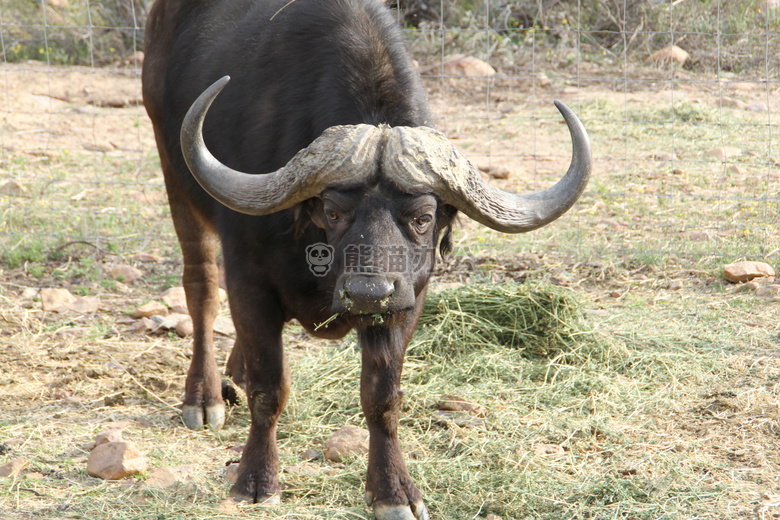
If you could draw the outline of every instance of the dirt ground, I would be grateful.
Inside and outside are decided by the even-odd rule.
[[[33,461],[23,486],[8,485],[0,506],[6,518],[26,518],[31,510],[51,519],[79,498],[69,487],[87,477],[73,469],[84,464],[94,433],[120,421],[130,421],[138,431],[157,433],[135,437],[144,450],[160,452],[159,459],[171,466],[182,465],[205,489],[225,488],[222,475],[225,462],[238,457],[230,448],[243,442],[246,413],[239,411],[216,443],[206,433],[184,431],[177,419],[189,357],[189,340],[172,334],[138,333],[131,312],[142,303],[159,299],[163,289],[177,284],[181,265],[168,217],[151,127],[141,104],[139,71],[48,68],[37,63],[4,64],[0,76],[0,185],[17,182],[20,190],[4,192],[0,210],[10,215],[24,206],[64,208],[62,229],[75,214],[99,213],[104,202],[110,199],[111,215],[123,212],[123,199],[144,219],[142,233],[126,249],[94,251],[96,244],[68,246],[56,260],[32,261],[0,272],[0,465],[18,457]],[[695,385],[698,375],[689,375],[697,394],[666,417],[653,417],[657,435],[647,445],[670,452],[695,449],[690,465],[702,464],[701,480],[735,479],[744,483],[742,498],[734,496],[736,487],[723,486],[724,499],[712,498],[721,509],[710,518],[780,518],[780,365],[776,292],[760,297],[725,283],[716,271],[683,257],[643,262],[616,257],[599,259],[546,237],[529,240],[532,251],[517,251],[529,243],[492,252],[479,245],[499,242],[504,238],[494,234],[485,239],[471,222],[463,222],[455,240],[465,253],[438,267],[433,285],[539,278],[570,287],[583,297],[596,326],[628,336],[634,325],[639,336],[657,326],[663,339],[683,328],[706,348],[709,341],[726,341],[731,375],[709,391]],[[631,105],[666,105],[686,101],[715,107],[725,94],[746,103],[768,102],[771,114],[780,113],[780,98],[758,85],[728,86],[737,81],[686,77],[672,90],[659,72],[657,81],[627,91],[623,85],[558,77],[546,88],[529,79],[498,78],[491,83],[428,78],[429,99],[440,126],[484,171],[509,172],[509,179],[492,181],[502,188],[528,190],[548,185],[568,166],[568,134],[549,108],[556,96],[575,106],[583,100],[604,100]],[[98,299],[98,312],[45,312],[34,289],[49,287],[67,288],[76,295]],[[567,230],[592,224],[594,237],[617,229],[616,217],[586,214],[598,206],[598,193],[589,193],[562,226]],[[290,352],[302,355],[325,346],[293,328],[286,337]],[[144,275],[133,284],[111,279],[107,272],[117,264],[134,264]],[[596,171],[626,170],[622,159],[596,151]],[[125,236],[126,230],[95,222],[87,232],[109,240]],[[227,334],[218,337],[218,362],[222,368],[233,340]],[[56,233],[59,225],[30,220],[31,233]],[[179,449],[176,455],[165,454],[158,444],[171,436]],[[122,170],[122,184],[112,185],[106,166]],[[776,242],[767,249],[766,259],[777,264]],[[776,169],[770,170],[769,190],[776,190]],[[28,484],[35,480],[47,483],[42,493]],[[609,143],[608,137],[598,133],[593,143]],[[25,225],[17,221],[6,228],[19,232]]]

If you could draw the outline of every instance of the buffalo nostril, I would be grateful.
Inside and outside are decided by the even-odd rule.
[[[351,304],[351,309],[353,313],[366,313],[385,312],[390,298],[395,291],[395,287],[394,283],[388,280],[372,276],[356,276],[345,281],[342,296],[342,300],[348,300]]]

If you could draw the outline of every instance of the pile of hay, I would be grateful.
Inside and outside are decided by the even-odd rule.
[[[608,349],[597,336],[585,317],[581,303],[570,290],[550,284],[528,282],[526,283],[478,284],[445,290],[428,296],[415,339],[409,350],[410,355],[422,357],[434,356],[451,357],[478,349],[499,347],[523,350],[529,357],[557,358],[561,362],[583,362],[588,359],[603,358]]]

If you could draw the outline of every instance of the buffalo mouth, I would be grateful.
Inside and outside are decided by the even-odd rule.
[[[350,314],[347,318],[352,326],[358,330],[363,330],[374,327],[391,327],[414,310],[410,308],[382,314]]]
[[[407,311],[415,307],[415,297],[409,281],[397,273],[377,273],[365,274],[346,273],[339,276],[337,281],[332,304],[333,311],[340,314],[348,315],[352,321],[358,319],[361,323],[368,320],[382,321],[396,313]]]

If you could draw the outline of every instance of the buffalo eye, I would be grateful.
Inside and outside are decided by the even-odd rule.
[[[419,216],[412,219],[411,224],[417,231],[421,233],[426,230],[433,220],[433,217],[429,214],[424,214]]]
[[[326,211],[325,209],[325,215],[327,219],[330,223],[334,223],[338,222],[341,218],[341,216],[335,211],[331,209],[327,209]]]

